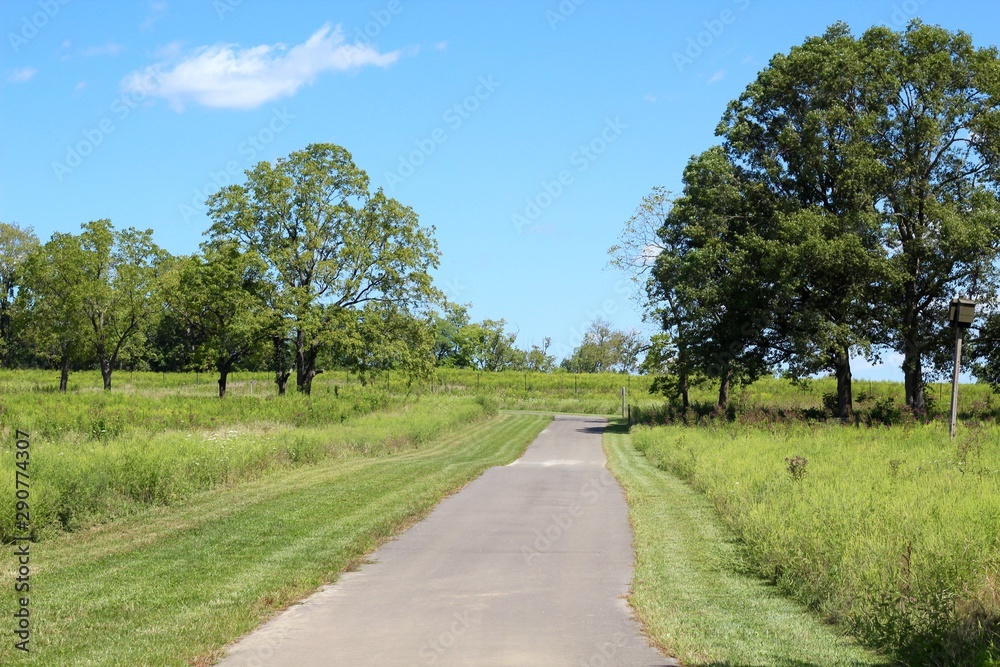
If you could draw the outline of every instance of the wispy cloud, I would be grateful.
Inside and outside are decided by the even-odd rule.
[[[712,84],[723,80],[726,74],[726,69],[721,69],[712,74],[708,81],[708,84]]]
[[[144,21],[139,25],[141,32],[149,31],[157,21],[161,19],[165,15],[167,8],[167,2],[164,0],[155,0],[149,3],[149,9],[150,13]]]
[[[38,71],[32,67],[24,67],[22,68],[18,68],[10,71],[7,77],[7,81],[13,83],[21,83],[26,82],[33,78]]]
[[[79,54],[84,57],[90,57],[107,55],[108,56],[116,56],[124,50],[124,46],[120,44],[111,42],[101,45],[88,47],[80,50]]]
[[[81,92],[85,89],[87,85],[86,81],[80,81],[74,85],[74,91],[75,93],[79,93]]]
[[[649,103],[655,103],[657,100],[657,96],[653,94],[646,94],[643,96],[643,100]]]
[[[294,95],[301,86],[312,83],[318,75],[326,71],[343,71],[369,66],[387,67],[399,60],[400,52],[379,53],[374,47],[360,43],[347,44],[339,26],[333,30],[327,23],[304,43],[288,48],[281,43],[243,48],[228,43],[202,47],[176,62],[161,62],[151,68],[156,74],[156,86],[149,90],[149,69],[131,73],[121,82],[126,91],[141,90],[148,94],[166,99],[175,109],[180,110],[190,103],[216,108],[251,109],[276,99]]]

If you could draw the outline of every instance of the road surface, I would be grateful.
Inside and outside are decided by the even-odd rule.
[[[632,619],[625,599],[634,567],[627,507],[620,486],[607,470],[600,439],[606,423],[600,418],[558,416],[513,464],[492,469],[443,502],[427,518],[375,552],[371,561],[274,618],[231,647],[223,667],[437,666],[490,667],[625,666],[677,665],[651,648]]]

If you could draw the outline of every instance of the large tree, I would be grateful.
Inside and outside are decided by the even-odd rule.
[[[292,342],[297,388],[309,394],[313,379],[321,370],[316,362],[321,352],[336,343],[346,310],[363,308],[368,304],[389,304],[402,311],[439,297],[427,272],[438,265],[438,250],[430,229],[419,226],[416,212],[379,192],[369,193],[367,174],[356,166],[347,150],[332,144],[313,144],[273,163],[261,162],[247,172],[245,183],[228,186],[208,198],[209,215],[212,219],[211,239],[234,239],[244,250],[257,253],[267,262],[269,277],[277,287],[273,306],[276,325],[287,325]],[[273,340],[277,364],[283,364],[285,338],[277,334]],[[284,367],[276,365],[280,388]]]
[[[732,382],[751,382],[767,370],[768,332],[773,331],[773,279],[761,273],[766,265],[766,244],[773,215],[768,199],[755,184],[744,179],[719,146],[693,157],[684,170],[684,190],[666,214],[657,236],[661,239],[648,286],[651,301],[668,304],[662,321],[678,349],[683,351],[685,373],[697,372],[719,381],[718,407],[727,406]]]
[[[924,361],[945,324],[948,299],[961,292],[986,302],[995,296],[1000,235],[1000,206],[996,197],[1000,179],[1000,61],[996,47],[975,48],[969,35],[913,21],[903,33],[874,27],[861,36],[861,46],[866,56],[862,81],[870,108],[876,113],[871,135],[879,159],[885,166],[878,207],[885,229],[885,244],[892,258],[898,286],[881,304],[894,312],[893,346],[902,355],[907,404],[920,413],[925,410]]]
[[[884,308],[874,307],[888,274],[876,205],[886,168],[879,160],[871,138],[877,111],[867,107],[863,83],[865,51],[844,24],[835,24],[821,37],[811,38],[786,54],[777,54],[739,98],[730,104],[718,128],[728,154],[747,180],[758,183],[774,207],[765,268],[776,286],[774,309],[782,315],[775,318],[771,346],[773,364],[780,364],[795,378],[822,371],[832,371],[837,379],[839,417],[847,418],[852,405],[850,357],[860,351],[873,359],[885,329]]]
[[[56,232],[49,241],[33,250],[23,264],[21,286],[18,292],[15,309],[17,326],[24,340],[29,341],[31,350],[42,358],[56,363],[60,370],[59,390],[65,393],[72,364],[84,360],[86,352],[84,342],[89,324],[84,311],[83,303],[85,283],[83,265],[83,250],[79,236]]]
[[[65,261],[77,262],[80,270],[80,306],[87,323],[83,337],[98,361],[105,389],[110,391],[113,371],[127,345],[140,345],[146,331],[160,313],[159,302],[156,296],[158,285],[157,269],[166,254],[152,242],[152,230],[139,231],[133,228],[115,230],[108,219],[85,223],[74,251],[65,255]]]
[[[171,312],[189,331],[195,345],[194,363],[200,366],[207,366],[217,371],[220,398],[226,395],[228,375],[241,364],[262,353],[270,321],[264,298],[269,287],[263,282],[266,267],[263,261],[253,253],[241,253],[233,242],[216,244],[204,244],[202,254],[178,260],[163,277],[165,299]]]
[[[21,227],[15,224],[0,222],[0,358],[9,364],[11,353],[12,324],[14,300],[22,279],[24,265],[29,255],[39,244],[38,238],[30,227]]]

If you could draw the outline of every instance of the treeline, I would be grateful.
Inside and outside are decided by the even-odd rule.
[[[902,33],[875,26],[856,39],[843,22],[770,61],[738,99],[731,101],[716,130],[721,143],[691,158],[683,173],[683,193],[675,198],[662,188],[653,189],[626,226],[621,244],[611,249],[614,263],[644,279],[650,315],[663,325],[646,364],[665,377],[660,385],[686,406],[691,382],[712,380],[719,383],[718,405],[725,407],[732,382],[748,383],[764,374],[781,373],[795,379],[826,371],[837,377],[837,411],[845,419],[852,409],[851,357],[858,354],[875,363],[890,352],[901,356],[907,405],[917,413],[926,412],[925,378],[950,370],[955,336],[946,319],[950,298],[966,294],[980,304],[965,357],[982,380],[1000,381],[1000,320],[996,314],[1000,243],[1000,62],[996,48],[975,48],[969,35],[913,21]]]
[[[0,354],[6,367],[44,366],[60,368],[60,390],[65,392],[71,370],[98,367],[109,391],[116,368],[164,371],[213,370],[218,373],[219,395],[225,396],[228,375],[236,370],[273,370],[278,393],[283,394],[293,376],[297,390],[309,394],[313,379],[326,368],[349,369],[364,378],[390,368],[415,377],[426,377],[436,365],[496,370],[552,371],[555,366],[548,339],[523,351],[502,319],[471,323],[466,307],[449,303],[433,284],[429,272],[438,265],[439,253],[431,228],[422,227],[415,212],[380,191],[370,192],[368,178],[341,146],[316,143],[271,164],[263,161],[248,171],[245,183],[225,187],[207,200],[211,226],[197,254],[174,257],[154,243],[151,230],[116,229],[108,219],[84,223],[79,234],[57,232],[44,244],[28,229],[0,222]],[[620,334],[601,322],[588,333],[574,357],[575,371],[634,370],[635,359],[621,363]]]

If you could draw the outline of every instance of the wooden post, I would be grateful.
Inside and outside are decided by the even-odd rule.
[[[956,433],[957,417],[958,385],[959,381],[961,357],[962,345],[965,328],[956,325],[955,367],[953,375],[950,424],[950,437],[954,440]]]

